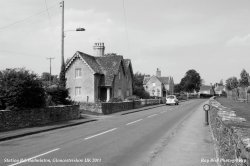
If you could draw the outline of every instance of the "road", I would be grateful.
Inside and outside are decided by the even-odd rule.
[[[16,165],[20,166],[35,165],[39,166],[42,165],[84,165],[88,166],[92,165],[115,166],[133,166],[148,165],[152,159],[160,152],[162,140],[170,138],[181,123],[197,109],[206,100],[199,99],[183,102],[176,106],[164,106],[138,112],[123,115],[119,113],[97,121],[84,124],[67,128],[60,129],[42,133],[11,140],[0,143],[0,166],[12,166]]]

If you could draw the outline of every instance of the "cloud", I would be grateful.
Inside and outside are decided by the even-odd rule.
[[[236,36],[232,38],[226,42],[226,46],[250,46],[250,34],[248,34],[244,36]]]

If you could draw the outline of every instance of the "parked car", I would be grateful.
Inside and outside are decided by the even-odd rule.
[[[173,104],[178,105],[179,103],[179,102],[176,96],[174,95],[170,95],[166,97],[166,105],[170,105]]]

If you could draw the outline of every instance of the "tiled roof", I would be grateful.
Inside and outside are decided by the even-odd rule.
[[[207,85],[203,85],[200,87],[200,91],[204,91],[212,89],[212,87]]]
[[[164,85],[169,84],[170,78],[171,77],[156,77],[160,82],[164,84]],[[152,77],[144,77],[143,84],[146,84],[151,78]]]
[[[76,52],[72,58],[68,60],[67,59],[66,66],[66,71],[67,69],[71,64],[74,60],[75,58],[79,57],[86,62],[88,66],[92,69],[94,73],[103,74],[103,73],[100,66],[99,65],[96,60],[95,57],[92,56],[78,51],[79,52]]]
[[[123,57],[122,56],[114,55],[109,55],[107,56],[95,57],[98,64],[100,65],[103,72],[105,76],[105,79],[103,84],[106,86],[112,86],[113,81],[114,77],[114,76],[118,74],[119,68],[123,59]]]
[[[97,63],[96,58],[90,55],[80,52],[78,52],[88,65],[93,69],[95,73],[103,74],[103,71],[101,70],[101,66]]]
[[[159,80],[164,84],[169,84],[170,77],[158,77]]]
[[[220,91],[224,90],[224,86],[222,85],[218,85],[220,86],[215,87],[215,91]]]

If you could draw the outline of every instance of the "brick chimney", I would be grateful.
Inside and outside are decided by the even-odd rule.
[[[104,43],[94,43],[93,50],[94,48],[94,56],[103,56],[104,54],[105,48]]]
[[[157,77],[161,77],[161,72],[159,68],[157,68],[156,75]]]

